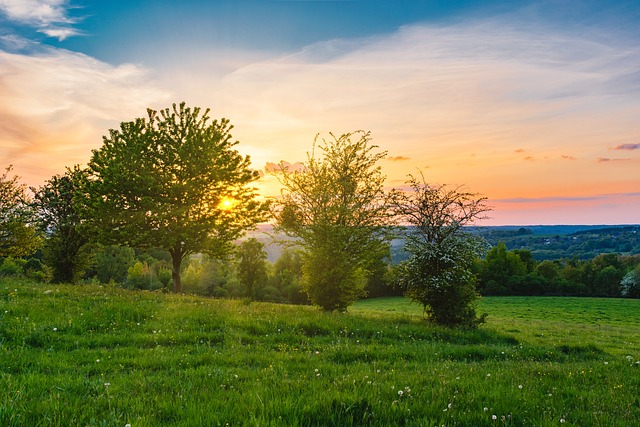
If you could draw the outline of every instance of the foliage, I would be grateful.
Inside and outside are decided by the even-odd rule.
[[[127,278],[125,283],[126,287],[134,289],[152,290],[161,288],[163,285],[149,265],[140,261],[136,261],[127,271]]]
[[[621,282],[621,292],[622,296],[626,297],[635,298],[640,298],[640,263],[636,268],[628,272],[624,277]]]
[[[295,304],[308,304],[309,300],[301,285],[302,273],[302,254],[299,250],[295,250],[291,248],[285,248],[282,252],[280,256],[273,265],[273,273],[270,279],[270,284],[274,287],[279,290],[283,301]]]
[[[52,271],[52,281],[56,283],[76,283],[81,279],[91,260],[90,251],[87,245],[89,241],[88,237],[80,232],[80,226],[82,221],[75,194],[86,175],[86,171],[76,166],[72,169],[68,168],[64,175],[55,175],[38,189],[32,189],[35,193],[33,205],[37,211],[39,225],[47,235],[44,249],[45,261]]]
[[[485,327],[473,330],[443,328],[421,322],[420,307],[401,297],[356,302],[347,314],[329,315],[309,307],[235,301],[148,292],[134,292],[114,287],[51,285],[46,287],[21,280],[0,281],[0,425],[94,426],[257,425],[336,426],[381,425],[539,426],[566,425],[591,426],[597,425],[632,426],[640,424],[638,400],[640,345],[637,325],[640,320],[640,300],[573,298],[485,298],[478,304],[491,315]]]
[[[0,177],[0,257],[12,256],[19,257],[34,253],[41,245],[42,239],[33,224],[35,220],[35,214],[26,191],[26,186],[19,183],[19,176],[8,177],[12,169],[10,165]]]
[[[532,259],[530,251],[520,250],[507,251],[504,244],[500,243],[487,253],[486,259],[477,261],[474,267],[479,279],[478,288],[482,295],[556,295],[571,296],[632,297],[633,293],[624,292],[632,282],[634,268],[640,267],[640,255],[601,254],[590,260],[566,259],[537,261]]]
[[[303,170],[291,171],[282,163],[278,176],[283,187],[282,196],[276,203],[273,211],[277,222],[277,228],[290,236],[299,238],[304,251],[303,286],[312,302],[327,311],[343,311],[358,298],[364,295],[367,274],[372,261],[388,250],[389,225],[390,216],[387,208],[388,196],[383,190],[384,176],[378,163],[387,154],[374,152],[377,146],[370,144],[370,133],[360,131],[337,136],[332,134],[330,139],[315,140],[312,152],[308,154]]]
[[[526,248],[536,261],[551,260],[558,260],[574,258],[582,260],[589,260],[606,253],[626,255],[640,254],[640,226],[613,226],[609,227],[595,226],[549,226],[509,227],[505,226],[485,227],[474,227],[471,231],[483,237],[494,246],[502,242],[510,250]]]
[[[135,262],[135,251],[131,248],[123,246],[113,245],[109,245],[96,250],[94,255],[95,269],[96,276],[101,283],[108,283],[112,282],[119,283],[123,283],[126,281],[128,270]]]
[[[249,238],[241,243],[236,249],[235,256],[237,262],[236,267],[238,278],[245,291],[245,297],[255,300],[263,299],[261,293],[261,288],[264,288],[267,283],[267,272],[266,261],[267,255],[264,249],[264,245],[255,238]]]
[[[405,244],[405,250],[409,255],[409,259],[402,264],[399,276],[400,284],[406,291],[407,296],[423,305],[425,312],[432,321],[440,325],[473,327],[479,322],[483,321],[483,317],[477,319],[474,304],[478,297],[475,286],[475,277],[472,270],[475,259],[485,251],[484,240],[464,231],[462,227],[480,218],[488,209],[484,199],[459,187],[451,189],[444,185],[428,185],[422,176],[421,182],[411,175],[407,183],[411,190],[401,195],[396,202],[395,209],[402,222],[410,226]]]
[[[81,199],[86,210],[85,215],[102,241],[134,247],[166,249],[172,256],[173,292],[181,292],[180,269],[182,260],[190,254],[202,252],[217,254],[225,253],[231,243],[246,229],[265,218],[267,205],[256,200],[256,191],[249,185],[259,177],[258,172],[250,169],[250,157],[238,154],[230,132],[232,127],[226,119],[210,121],[209,110],[187,107],[183,104],[159,112],[149,109],[147,119],[139,118],[134,121],[121,123],[119,130],[112,130],[103,139],[103,147],[94,151],[88,166],[89,175]]]

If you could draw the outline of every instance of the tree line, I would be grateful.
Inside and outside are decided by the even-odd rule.
[[[210,119],[209,110],[188,107],[183,103],[160,111],[148,110],[147,117],[124,122],[104,136],[102,147],[93,150],[87,167],[72,166],[29,193],[9,167],[0,180],[0,251],[4,270],[21,269],[53,282],[79,283],[85,280],[116,281],[132,288],[188,290],[212,295],[311,303],[327,311],[342,311],[375,287],[375,278],[396,284],[408,296],[423,305],[428,319],[437,323],[473,327],[484,319],[475,310],[478,259],[489,249],[485,241],[464,229],[489,211],[485,198],[462,187],[428,184],[424,176],[409,176],[404,188],[387,190],[380,162],[387,154],[371,143],[370,132],[360,131],[315,139],[302,168],[291,169],[285,161],[273,172],[281,184],[281,196],[269,199],[261,198],[254,185],[260,174],[250,167],[250,157],[240,155],[230,132],[233,128],[227,119]],[[259,242],[251,239],[235,244],[245,231],[267,220],[274,222],[278,231],[294,238],[299,248],[269,267]],[[391,269],[385,262],[390,252],[390,242],[401,235],[407,259]],[[33,261],[23,261],[36,251],[42,255]],[[39,271],[37,261],[45,265]]]

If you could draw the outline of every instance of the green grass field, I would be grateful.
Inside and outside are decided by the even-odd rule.
[[[526,426],[640,426],[640,300],[556,298],[484,298],[478,310],[489,314],[487,323],[474,331],[450,330],[431,326],[421,321],[421,307],[400,298],[361,301],[344,314],[326,314],[309,307],[208,299],[92,286],[55,286],[0,279],[0,426],[140,426],[295,425]]]

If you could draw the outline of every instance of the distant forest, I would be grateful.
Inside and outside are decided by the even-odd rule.
[[[631,255],[640,254],[640,225],[605,226],[554,225],[552,226],[537,226],[517,227],[507,226],[485,227],[471,227],[472,232],[482,235],[493,247],[502,241],[508,250],[526,250],[530,251],[534,259],[540,261],[547,260],[570,259],[574,258],[584,260],[591,259],[601,254],[614,253],[622,255]]]

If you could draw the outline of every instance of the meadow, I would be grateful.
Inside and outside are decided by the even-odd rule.
[[[480,300],[478,312],[488,314],[487,323],[476,330],[445,329],[424,323],[421,308],[401,297],[359,301],[344,314],[324,313],[312,307],[211,299],[98,286],[43,285],[27,281],[0,278],[0,426],[224,426],[228,425],[299,426],[401,425],[412,426],[640,426],[640,300],[525,297],[493,297]]]

